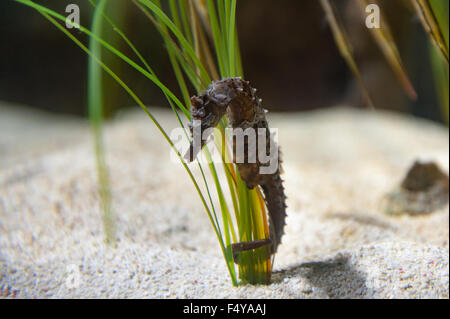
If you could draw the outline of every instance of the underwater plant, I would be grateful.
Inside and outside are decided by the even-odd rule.
[[[404,3],[405,9],[410,9],[412,13],[418,16],[425,31],[430,41],[430,61],[424,61],[433,70],[438,99],[440,103],[444,119],[448,124],[449,120],[449,60],[448,56],[449,46],[449,2],[445,0],[411,0]],[[361,16],[365,21],[368,32],[374,39],[408,97],[413,100],[417,100],[417,94],[408,76],[393,35],[391,31],[385,15],[380,9],[380,0],[373,0],[369,2],[365,0],[351,0],[361,12]],[[367,105],[373,109],[374,106],[367,88],[364,83],[354,57],[352,45],[349,39],[348,33],[332,0],[319,0],[325,14],[339,51],[351,70],[360,86]]]

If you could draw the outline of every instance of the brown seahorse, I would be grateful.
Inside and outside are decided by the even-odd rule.
[[[236,159],[236,142],[234,138],[233,145],[234,160],[241,178],[249,189],[260,186],[263,191],[269,217],[269,240],[257,240],[250,242],[236,243],[232,245],[235,256],[241,251],[253,249],[270,244],[271,254],[275,253],[280,243],[284,230],[286,214],[286,209],[284,189],[280,175],[281,171],[281,162],[277,146],[272,138],[265,115],[266,111],[261,104],[262,100],[256,96],[256,89],[252,88],[249,82],[238,78],[227,78],[214,82],[200,95],[191,97],[191,122],[188,126],[193,134],[195,123],[201,123],[199,128],[202,133],[207,129],[216,127],[226,113],[230,126],[234,129],[240,128],[244,130],[252,128],[260,132],[256,134],[256,147],[249,148],[248,137],[244,143],[244,160],[239,163]],[[262,174],[260,169],[266,165],[257,158],[249,162],[248,158],[255,158],[253,152],[258,152],[258,139],[262,136],[261,132],[266,135],[265,154],[270,154],[270,142],[276,149],[276,169],[273,173]],[[195,139],[184,157],[192,162],[206,142],[207,136],[203,136],[200,142]]]

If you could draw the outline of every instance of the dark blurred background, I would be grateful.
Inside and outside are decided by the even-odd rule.
[[[363,107],[364,103],[359,87],[338,51],[318,0],[239,0],[238,4],[237,19],[245,76],[257,88],[265,106],[272,111],[300,111],[326,107],[341,104]],[[0,5],[1,52],[0,67],[0,100],[23,104],[50,111],[85,116],[87,95],[87,55],[36,11],[10,0],[1,0]],[[382,12],[389,22],[409,76],[420,98],[413,102],[407,97],[364,24],[360,9],[347,0],[337,0],[336,4],[354,47],[356,60],[376,108],[392,109],[443,122],[444,117],[437,101],[429,54],[429,42],[417,17],[404,0],[391,0],[379,1]],[[172,88],[177,86],[158,33],[145,16],[129,0],[113,0],[118,4],[108,12],[147,58],[162,81]],[[163,95],[151,82],[111,56],[105,56],[106,60],[148,105],[167,105]],[[78,4],[81,10],[81,24],[89,28],[93,10],[87,0],[42,0],[38,2],[63,14],[68,3]],[[133,102],[112,80],[107,79],[107,111],[110,116],[119,108],[134,106]],[[75,34],[87,44],[87,37],[75,30]],[[126,47],[121,46],[128,55],[133,56]]]

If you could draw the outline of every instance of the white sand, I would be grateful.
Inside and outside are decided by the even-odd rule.
[[[435,160],[448,173],[449,133],[447,128],[425,121],[384,112],[377,113],[340,108],[308,113],[270,116],[271,127],[278,127],[283,154],[288,207],[286,234],[277,254],[272,284],[268,286],[245,286],[233,288],[211,226],[188,177],[181,165],[170,162],[167,144],[142,111],[128,112],[109,125],[106,131],[118,241],[116,247],[105,247],[96,186],[96,174],[91,137],[86,123],[73,119],[38,113],[0,104],[0,286],[0,297],[31,297],[206,298],[449,298],[449,208],[421,216],[387,216],[382,212],[381,197],[397,185],[415,158]],[[155,114],[167,128],[176,126],[173,115],[157,108]],[[79,280],[71,281],[75,270],[79,270]]]

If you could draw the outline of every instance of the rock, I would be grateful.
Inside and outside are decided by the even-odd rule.
[[[404,213],[415,214],[424,214],[431,213],[444,207],[449,203],[449,176],[442,171],[435,162],[423,163],[416,161],[409,170],[399,187],[388,193],[386,197],[385,212],[389,214],[400,214]]]

